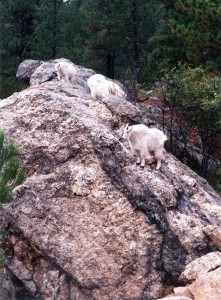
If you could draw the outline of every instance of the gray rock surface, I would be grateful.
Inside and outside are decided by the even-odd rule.
[[[197,259],[196,259],[186,266],[185,270],[181,273],[180,277],[180,281],[189,283],[192,282],[198,278],[199,276],[204,275],[212,271],[221,267],[221,252],[216,251],[218,252],[212,252]]]
[[[217,226],[207,225],[209,226],[206,226],[203,230],[206,235],[210,238],[213,243],[217,248],[220,252],[221,250],[221,227]]]
[[[190,292],[188,288],[188,286],[183,287],[183,286],[181,287],[175,287],[174,290],[174,295],[177,296],[183,296],[188,297],[192,299],[193,299],[193,296]]]
[[[159,300],[191,300],[193,299],[185,296],[169,296],[169,297],[158,299]]]
[[[19,65],[16,75],[16,77],[19,79],[30,79],[30,78],[34,72],[43,62],[44,61],[38,60],[33,60],[29,59],[24,61]]]
[[[221,298],[221,268],[218,268],[204,275],[199,276],[192,284],[188,287],[192,295],[194,300],[220,300]]]
[[[164,285],[176,282],[180,274],[188,263],[201,256],[216,249],[202,230],[208,225],[221,226],[220,198],[204,179],[197,175],[167,152],[160,171],[155,170],[156,165],[147,165],[143,170],[135,165],[135,158],[131,155],[127,143],[119,140],[125,122],[144,122],[145,118],[141,109],[127,101],[110,95],[101,101],[92,100],[85,84],[86,80],[94,71],[78,67],[78,78],[73,86],[58,86],[58,81],[53,72],[53,64],[57,61],[43,62],[32,74],[30,81],[36,83],[28,88],[0,102],[0,128],[6,132],[6,136],[14,140],[20,149],[20,158],[28,174],[28,178],[25,183],[14,190],[13,202],[0,208],[0,227],[4,234],[2,246],[7,254],[7,264],[10,269],[25,285],[31,293],[44,299],[106,300],[155,299],[163,296]]]

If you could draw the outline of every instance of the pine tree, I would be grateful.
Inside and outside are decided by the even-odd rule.
[[[114,0],[113,1],[107,0],[97,0],[93,1],[91,0],[87,0],[84,5],[81,9],[81,13],[82,25],[83,29],[87,35],[86,46],[88,49],[88,60],[94,61],[95,65],[91,64],[91,67],[96,69],[107,76],[111,78],[115,78],[115,72],[116,60],[120,53],[120,51],[124,42],[123,36],[124,32],[122,25],[121,18],[119,12],[124,10],[124,1]]]
[[[181,0],[165,1],[161,1],[165,4],[164,17],[162,23],[156,36],[154,41],[158,44],[155,51],[156,56],[162,60],[170,62],[172,66],[178,65],[179,61],[188,63],[195,67],[202,65],[212,70],[217,70],[221,62],[220,58],[221,36],[220,31],[221,9],[220,0]]]
[[[126,38],[126,47],[127,51],[124,51],[124,55],[126,58],[126,66],[129,62],[129,68],[131,75],[132,81],[134,86],[134,90],[138,88],[137,84],[145,84],[147,80],[151,78],[149,65],[148,64],[148,55],[151,50],[151,45],[149,42],[150,38],[154,35],[159,25],[159,21],[162,15],[161,8],[162,5],[153,1],[148,2],[143,0],[126,0],[126,10],[122,17],[123,19]]]
[[[13,60],[19,61],[27,57],[30,53],[32,45],[32,37],[34,30],[33,25],[33,21],[35,13],[35,5],[37,0],[35,1],[13,0],[15,1],[1,1],[0,4],[1,9],[0,12],[0,24],[1,32],[0,30],[1,38],[1,66],[5,64],[10,61],[9,59],[5,60],[5,57],[9,57]]]
[[[65,17],[65,21],[61,24],[60,33],[62,37],[63,47],[59,47],[57,56],[62,57],[66,57],[72,61],[76,64],[88,66],[87,57],[87,50],[85,46],[85,40],[87,36],[84,30],[82,29],[81,10],[84,5],[85,0],[74,0],[70,1],[67,1],[65,4],[63,13]]]
[[[183,128],[190,133],[193,128],[201,138],[201,144],[202,160],[200,166],[200,174],[205,177],[208,171],[209,161],[212,155],[216,149],[221,137],[221,81],[220,77],[208,75],[202,68],[192,68],[185,66],[179,66],[179,69],[174,68],[167,77],[166,83],[168,84],[162,85],[163,89],[164,99],[166,106],[170,108],[171,117],[170,120],[170,134],[171,150],[175,148],[173,143],[174,125],[179,124],[181,129]],[[187,144],[187,140],[181,141],[183,145]]]
[[[6,142],[5,139],[4,133],[0,132],[0,203],[4,203],[10,201],[12,196],[12,190],[18,185],[22,183],[25,179],[25,174],[21,167],[19,162],[16,157],[18,153],[17,149],[12,142]]]
[[[136,83],[141,82],[145,78],[142,75],[143,71],[146,72],[147,66],[145,62],[148,51],[148,41],[151,35],[155,32],[160,15],[160,11],[155,4],[142,0],[116,0],[112,1],[108,0],[103,1],[99,0],[87,0],[82,8],[82,23],[83,28],[87,34],[86,46],[90,57],[90,61],[95,64],[95,69],[109,77],[114,78],[116,77],[126,79]]]
[[[57,57],[61,51],[62,48],[65,48],[66,44],[63,34],[63,27],[66,26],[67,21],[66,16],[66,8],[68,4],[60,0],[39,0],[38,6],[36,10],[36,16],[34,24],[35,27],[34,38],[35,41],[33,51],[33,55],[39,59],[53,59]]]
[[[38,1],[12,0],[14,1],[7,0],[9,1],[0,1],[0,71],[1,80],[0,81],[0,98],[3,98],[11,94],[11,90],[17,90],[20,88],[21,84],[16,80],[15,76],[17,68],[20,62],[30,56],[32,47],[34,27],[33,29],[33,20],[35,12],[35,3]]]

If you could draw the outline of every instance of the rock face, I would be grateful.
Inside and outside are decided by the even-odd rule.
[[[170,297],[169,297],[158,299],[159,300],[193,300],[191,298],[183,296],[172,296]]]
[[[68,300],[127,300],[144,299],[149,300],[162,297],[164,286],[176,282],[180,274],[188,263],[202,255],[217,249],[203,231],[207,225],[221,226],[221,199],[205,181],[167,152],[160,171],[155,170],[156,165],[148,166],[142,169],[135,165],[135,158],[131,155],[127,144],[119,140],[122,133],[122,127],[127,121],[144,123],[147,117],[141,108],[132,104],[126,100],[111,96],[107,96],[101,101],[92,100],[85,81],[94,71],[78,67],[77,80],[73,86],[58,86],[58,81],[53,72],[56,60],[40,64],[31,74],[30,87],[0,102],[0,128],[4,130],[7,136],[14,140],[20,148],[20,158],[28,174],[28,178],[25,183],[14,190],[13,202],[0,208],[0,223],[3,234],[2,246],[7,256],[7,266],[33,296],[44,299]]]
[[[20,65],[17,71],[16,76],[19,79],[30,79],[30,78],[36,69],[42,64],[43,64],[43,61],[37,60],[24,60]]]
[[[211,239],[213,243],[217,248],[220,252],[221,250],[221,227],[209,225],[204,228],[204,233]]]
[[[182,300],[186,298],[192,300],[219,300],[221,295],[221,259],[221,253],[217,251],[209,253],[194,260],[186,266],[185,270],[181,273],[180,278],[180,282],[188,284],[185,286],[173,288],[173,293],[167,297],[163,299],[168,300]],[[161,298],[157,300],[162,300]],[[207,226],[210,227],[210,225]]]
[[[181,273],[180,277],[180,281],[185,282],[192,282],[198,278],[198,277],[206,274],[221,267],[221,252],[212,252],[214,253],[209,253],[195,260],[186,266],[185,270]]]
[[[221,296],[221,268],[219,268],[215,270],[208,273],[209,274],[199,276],[196,281],[192,284],[190,285],[189,289],[192,295],[194,300],[220,300]]]

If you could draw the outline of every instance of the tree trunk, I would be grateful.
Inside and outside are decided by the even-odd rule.
[[[52,54],[52,58],[54,59],[56,58],[57,50],[56,43],[58,42],[56,42],[57,22],[57,0],[54,0],[53,5],[53,39]]]
[[[106,73],[108,78],[114,79],[115,75],[114,72],[115,74],[115,61],[114,50],[113,52],[108,54],[107,57],[107,73]]]
[[[139,79],[139,55],[138,36],[138,30],[137,11],[137,0],[133,0],[132,6],[133,5],[132,11],[133,29],[133,51],[132,66],[133,82],[133,86],[135,97],[137,96]]]

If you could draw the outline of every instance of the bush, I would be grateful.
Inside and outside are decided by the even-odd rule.
[[[206,178],[208,181],[219,194],[221,195],[221,167],[220,167],[215,170],[209,171]]]
[[[16,186],[21,184],[22,183],[23,183],[26,177],[24,172],[21,167],[19,162],[16,157],[18,154],[18,150],[15,146],[11,141],[9,142],[5,141],[5,137],[3,132],[0,132],[0,203],[5,203],[10,201],[12,197],[12,191]]]
[[[4,99],[8,97],[14,93],[19,91],[26,86],[23,81],[20,81],[16,78],[12,76],[6,77],[2,76],[1,78],[0,76],[0,99]]]
[[[174,127],[181,127],[185,128],[186,132],[191,132],[191,130],[195,130],[201,138],[201,150],[203,157],[200,163],[200,175],[205,177],[208,171],[210,157],[216,149],[217,143],[221,138],[221,78],[207,73],[203,68],[191,68],[187,66],[180,66],[179,70],[175,68],[163,79],[162,90],[163,92],[165,105],[170,108],[170,134],[171,148],[175,140],[174,135]],[[186,134],[186,140],[182,141],[185,145],[190,142],[188,140],[189,136]]]

